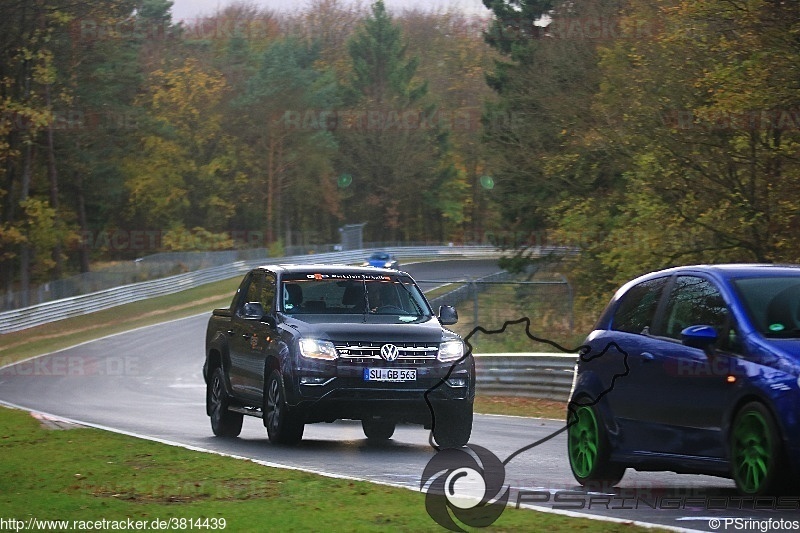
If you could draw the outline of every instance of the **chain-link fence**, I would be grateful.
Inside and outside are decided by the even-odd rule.
[[[224,251],[182,252],[160,253],[133,260],[107,266],[100,270],[76,275],[42,284],[27,291],[10,291],[3,294],[0,303],[0,311],[12,310],[38,304],[87,294],[134,283],[162,278],[170,276],[233,263],[237,261],[245,261],[268,257],[268,251],[263,248]]]
[[[318,257],[320,262],[332,261],[331,254],[338,259],[342,253],[340,244],[287,246],[279,252],[281,256],[272,256],[269,249],[261,248],[219,251],[172,252],[154,254],[137,259],[104,266],[96,271],[81,274],[42,284],[25,291],[8,291],[0,294],[0,313],[107,290],[136,283],[162,279],[177,275],[244,262],[281,262],[289,261],[302,262],[311,257]],[[473,255],[477,253],[482,256],[488,253],[496,255],[495,249],[490,246],[454,246],[450,243],[437,246],[430,243],[366,243],[367,249],[350,252],[347,257],[350,264],[362,263],[371,252],[379,249],[388,251],[402,259],[447,255]]]
[[[154,280],[198,270],[226,265],[239,261],[247,261],[270,258],[270,250],[263,248],[215,251],[164,252],[150,255],[134,260],[104,266],[94,271],[75,275],[41,284],[24,291],[10,291],[0,294],[0,312],[17,309],[52,301],[88,294],[138,282]],[[342,244],[319,244],[317,245],[295,245],[283,247],[282,257],[291,257],[342,251]],[[398,247],[428,246],[432,243],[382,243],[365,243],[367,249]]]
[[[525,277],[502,272],[479,279],[453,282],[433,291],[430,301],[435,310],[439,305],[452,305],[457,307],[461,320],[452,328],[464,337],[468,337],[475,353],[534,352],[560,352],[551,342],[572,350],[580,342],[585,332],[576,331],[574,313],[574,296],[572,288],[564,276],[556,274],[549,274],[539,279],[530,280]],[[435,283],[431,280],[421,280],[421,284]]]

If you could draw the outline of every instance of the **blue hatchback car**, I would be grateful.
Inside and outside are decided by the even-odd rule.
[[[393,256],[386,252],[373,252],[370,256],[364,263],[363,266],[370,266],[380,268],[384,268],[399,269],[399,261]]]
[[[682,266],[648,274],[625,284],[615,295],[585,343],[578,362],[570,398],[568,418],[568,456],[574,477],[583,485],[619,483],[626,468],[715,475],[734,479],[740,493],[755,496],[797,489],[800,470],[800,266],[752,265]]]

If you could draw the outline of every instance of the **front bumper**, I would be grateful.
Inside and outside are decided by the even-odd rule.
[[[303,412],[307,422],[332,421],[338,419],[362,419],[372,417],[390,417],[397,420],[430,425],[431,414],[442,404],[460,403],[471,410],[474,397],[474,363],[470,357],[455,365],[440,363],[428,365],[394,365],[375,363],[346,363],[306,366],[294,370],[287,387],[287,398],[291,406]],[[395,382],[384,382],[368,381],[364,380],[364,369],[377,367],[415,369],[417,377],[415,381]]]

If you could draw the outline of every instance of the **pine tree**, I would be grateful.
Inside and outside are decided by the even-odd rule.
[[[486,41],[503,55],[486,79],[500,100],[487,106],[485,115],[486,141],[491,157],[490,170],[495,179],[507,225],[517,233],[547,229],[553,225],[551,209],[554,204],[597,191],[615,179],[617,172],[607,146],[591,137],[591,133],[596,130],[597,118],[591,107],[594,94],[599,90],[598,46],[608,43],[605,36],[596,37],[586,28],[597,28],[616,19],[618,0],[584,3],[550,0],[484,0],[485,5],[493,10],[495,18],[486,36]]]
[[[257,227],[264,230],[266,241],[271,244],[284,237],[286,246],[292,244],[291,232],[311,227],[316,228],[327,242],[336,237],[331,230],[338,212],[338,196],[333,186],[332,157],[336,147],[333,137],[325,123],[325,112],[331,110],[337,102],[336,85],[330,73],[319,70],[316,65],[319,54],[315,46],[296,38],[286,38],[272,43],[262,54],[260,67],[247,81],[244,95],[234,102],[234,116],[238,117],[240,145],[250,150],[245,158],[246,176],[241,196],[245,204],[236,218],[237,225],[248,228]]]
[[[366,233],[368,239],[383,240],[441,239],[439,192],[455,174],[448,158],[447,133],[438,122],[435,109],[426,103],[427,84],[415,78],[418,62],[417,58],[407,58],[400,29],[393,21],[381,0],[372,5],[372,11],[350,41],[348,47],[352,63],[352,71],[343,92],[350,112],[345,120],[340,120],[337,135],[340,147],[338,165],[342,174],[352,176],[352,183],[346,192],[344,207],[349,223],[367,222]]]

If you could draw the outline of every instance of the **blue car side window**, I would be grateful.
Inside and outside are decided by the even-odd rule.
[[[640,334],[646,332],[651,328],[662,292],[669,278],[665,277],[645,281],[631,288],[622,296],[612,319],[612,330]]]
[[[670,293],[661,324],[657,328],[657,334],[681,341],[681,333],[686,327],[701,325],[713,326],[716,330],[719,338],[718,347],[728,351],[740,352],[741,345],[737,331],[721,293],[713,283],[703,278],[692,276],[679,276]]]

